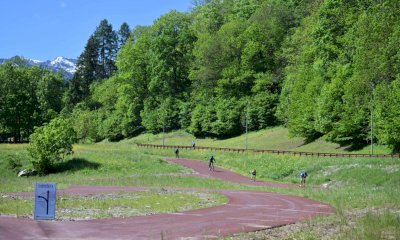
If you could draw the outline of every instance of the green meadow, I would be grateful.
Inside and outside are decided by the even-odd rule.
[[[324,237],[328,239],[400,239],[400,158],[348,158],[312,157],[251,153],[237,153],[202,150],[181,150],[180,155],[184,158],[192,158],[206,161],[211,155],[215,156],[217,165],[248,176],[253,168],[257,169],[257,177],[262,180],[292,183],[299,183],[299,172],[305,169],[309,174],[306,188],[292,189],[283,189],[263,187],[252,187],[215,180],[195,177],[190,169],[165,162],[162,158],[174,156],[173,149],[154,149],[137,147],[135,143],[145,143],[162,144],[163,135],[142,134],[138,137],[115,143],[105,141],[95,144],[80,144],[74,146],[74,155],[57,164],[55,173],[46,176],[16,177],[18,169],[29,168],[31,160],[26,150],[26,145],[0,144],[0,193],[0,215],[31,216],[33,211],[33,199],[26,197],[12,197],[6,194],[12,192],[33,191],[35,182],[56,182],[58,189],[64,189],[74,185],[129,186],[149,186],[150,191],[143,193],[119,193],[77,197],[67,196],[59,197],[56,216],[62,219],[83,219],[88,216],[92,218],[124,217],[186,210],[225,204],[228,200],[214,191],[220,189],[241,189],[279,192],[302,196],[328,203],[337,208],[334,215],[304,221],[301,226],[280,236],[285,239],[319,239]],[[348,152],[348,148],[327,142],[322,139],[306,144],[299,138],[289,138],[285,128],[275,128],[248,134],[248,148],[329,152]],[[208,139],[195,139],[197,146],[206,146],[244,148],[246,136],[242,136],[224,140]],[[180,131],[164,134],[165,145],[190,145],[194,137],[184,132]],[[247,239],[268,238],[267,233],[257,233],[248,233],[231,238]],[[196,188],[200,190],[191,192],[175,190],[169,188]],[[374,150],[384,153],[390,153],[384,146],[374,146]],[[368,153],[369,145],[354,152]],[[284,232],[282,227],[274,230]],[[108,209],[114,209],[114,216]],[[329,227],[329,234],[324,229]]]

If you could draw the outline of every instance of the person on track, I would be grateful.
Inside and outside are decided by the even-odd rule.
[[[306,171],[302,171],[300,174],[301,181],[300,183],[300,187],[305,187],[306,183],[306,178],[308,177],[308,173]]]
[[[214,157],[215,156],[211,156],[211,158],[209,160],[209,169],[210,171],[214,171],[214,162],[216,161]]]
[[[179,158],[179,150],[178,147],[175,151],[176,158]]]
[[[254,170],[251,172],[253,182],[254,181],[256,181],[256,169],[252,169]]]

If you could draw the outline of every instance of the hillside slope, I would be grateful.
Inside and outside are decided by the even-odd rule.
[[[288,129],[281,127],[276,127],[248,133],[247,148],[260,149],[287,150],[294,151],[316,152],[333,153],[370,153],[370,146],[366,145],[355,150],[348,146],[341,146],[336,143],[328,142],[322,137],[310,143],[306,143],[304,138],[296,137],[290,137]],[[190,134],[183,131],[174,131],[176,132],[164,133],[164,145],[191,145],[192,140],[194,140],[197,146],[225,147],[238,148],[246,148],[246,133],[236,137],[227,139],[197,138]],[[163,144],[163,134],[161,133],[156,135],[150,134],[143,134],[128,141],[135,143]],[[374,154],[390,154],[390,149],[385,146],[379,145],[374,145]]]

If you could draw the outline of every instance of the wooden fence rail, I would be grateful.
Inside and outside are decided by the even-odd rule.
[[[349,153],[324,153],[308,152],[290,151],[280,150],[258,149],[250,149],[230,148],[210,147],[198,146],[194,147],[190,146],[166,145],[145,144],[137,144],[138,147],[152,148],[161,149],[174,149],[179,148],[177,149],[194,150],[204,150],[219,151],[244,153],[245,152],[265,153],[282,154],[290,155],[297,156],[295,155],[303,156],[307,156],[330,157],[360,157],[381,158],[400,158],[400,154],[361,154],[357,153],[353,154]]]

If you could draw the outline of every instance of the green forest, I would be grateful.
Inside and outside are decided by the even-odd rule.
[[[77,70],[72,79],[64,79],[62,75],[37,67],[30,68],[24,64],[24,59],[17,58],[0,65],[0,133],[3,139],[12,137],[16,142],[25,140],[41,125],[62,123],[72,126],[76,135],[73,140],[83,142],[97,142],[104,139],[118,140],[146,132],[154,133],[183,129],[198,137],[228,138],[243,133],[248,120],[248,129],[254,131],[278,125],[287,127],[291,135],[304,137],[308,142],[323,136],[329,141],[357,146],[373,143],[389,146],[394,153],[400,151],[400,0],[199,0],[194,2],[190,12],[173,11],[161,16],[150,26],[135,26],[132,30],[126,22],[116,30],[106,19],[101,21],[88,38],[86,45],[78,59]]]

